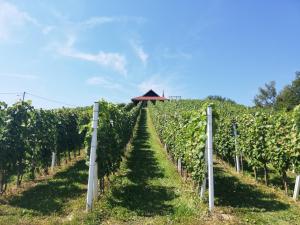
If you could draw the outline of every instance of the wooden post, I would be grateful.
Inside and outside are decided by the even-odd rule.
[[[209,106],[207,109],[207,140],[208,158],[208,175],[209,193],[209,211],[212,212],[214,207],[214,184],[213,165],[213,145],[212,126],[212,108]]]
[[[297,175],[295,185],[293,197],[294,200],[297,201],[299,195],[300,187],[300,175]]]
[[[87,193],[87,197],[86,210],[87,212],[92,210],[92,207],[96,191],[95,188],[97,189],[97,184],[95,180],[96,177],[95,174],[96,159],[97,139],[97,133],[99,108],[99,104],[100,103],[96,102],[94,103],[93,116],[92,126],[93,130],[91,144],[90,156],[89,167],[88,187]]]

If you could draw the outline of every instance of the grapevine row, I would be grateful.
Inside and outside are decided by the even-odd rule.
[[[194,104],[187,102],[183,105],[181,101],[176,102],[172,101],[173,102],[162,103],[158,103],[155,105],[150,105],[149,108],[154,125],[162,142],[166,145],[169,152],[176,160],[181,159],[183,165],[191,175],[193,179],[199,183],[204,179],[206,171],[205,162],[205,149],[207,136],[206,134],[207,118],[206,114],[207,104],[204,102],[199,102],[197,109]]]
[[[86,129],[81,129],[89,116],[86,112],[87,108],[46,110],[40,109],[34,109],[30,102],[25,101],[23,102],[18,102],[9,107],[3,102],[0,103],[0,193],[4,192],[7,186],[7,183],[15,174],[16,178],[17,186],[20,186],[24,174],[28,174],[31,179],[35,178],[36,172],[43,170],[46,174],[50,165],[52,152],[56,152],[58,165],[62,156],[66,159],[71,157],[71,152],[75,154],[82,147],[85,137]]]
[[[100,187],[103,191],[103,183],[105,175],[109,179],[109,175],[117,171],[119,167],[127,145],[130,140],[132,136],[135,125],[140,111],[141,105],[136,106],[134,107],[122,106],[110,103],[103,101],[99,101],[99,109],[97,137],[97,147],[96,151],[97,155],[96,161],[98,166],[98,176],[101,183]],[[91,139],[92,133],[92,127],[90,122],[89,126],[89,130],[86,139],[86,146],[88,151],[90,150]],[[87,163],[89,160],[87,158]],[[89,153],[86,155],[89,156]]]
[[[13,105],[8,107],[4,102],[0,102],[0,195],[6,190],[7,183],[16,177],[17,186],[20,186],[22,180],[24,175],[29,176],[29,178],[34,179],[37,172],[43,172],[47,174],[54,152],[56,164],[60,165],[61,159],[70,160],[72,154],[76,156],[85,145],[86,150],[90,150],[91,138],[91,129],[92,107],[80,107],[72,109],[66,108],[50,110],[36,109],[32,106],[30,101],[18,102]],[[139,112],[139,107],[133,107],[132,105],[112,104],[101,100],[100,105],[99,118],[97,159],[99,167],[99,178],[116,171],[119,166],[124,149],[130,138]]]
[[[300,174],[300,106],[296,107],[293,112],[277,112],[269,110],[255,109],[227,102],[215,101],[184,100],[174,102],[160,103],[150,106],[150,110],[154,125],[161,139],[168,147],[170,153],[176,159],[181,159],[184,165],[191,174],[195,181],[200,182],[203,180],[205,172],[204,161],[204,155],[206,136],[206,118],[205,109],[208,104],[213,104],[213,108],[215,113],[213,125],[214,127],[214,148],[218,155],[225,160],[233,161],[236,157],[252,168],[256,177],[258,171],[263,171],[266,184],[268,184],[268,173],[270,169],[274,170],[281,176],[284,187],[287,193],[287,171],[292,170]]]
[[[263,170],[265,184],[268,184],[269,177],[268,173],[270,169],[274,170],[281,176],[284,188],[287,194],[288,189],[287,182],[287,172],[293,169],[296,173],[300,173],[300,134],[299,130],[300,108],[296,107],[293,112],[285,112],[248,108],[234,104],[228,103],[214,102],[220,118],[218,122],[217,131],[215,135],[215,148],[218,154],[223,158],[232,159],[236,154],[243,157],[244,161],[253,169],[255,177],[257,177],[257,171]],[[237,127],[237,136],[235,137],[233,130],[234,125]],[[236,138],[236,144],[234,140]]]

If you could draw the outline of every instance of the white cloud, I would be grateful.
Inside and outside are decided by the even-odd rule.
[[[114,82],[103,77],[99,76],[93,76],[95,77],[91,77],[86,80],[86,84],[93,86],[100,86],[107,89],[122,90],[122,86],[121,85]]]
[[[118,17],[100,16],[96,17],[92,17],[78,24],[82,27],[92,28],[99,25],[110,23],[123,23],[130,22],[141,23],[145,22],[145,19],[141,17],[130,17],[126,16]]]
[[[182,75],[177,72],[168,71],[166,70],[149,76],[137,85],[138,90],[142,93],[144,93],[150,90],[151,89],[155,91],[158,95],[162,95],[163,91],[165,96],[165,97],[174,96],[180,96],[184,98],[186,94],[186,87],[182,81],[182,79],[186,79]]]
[[[87,20],[80,23],[81,26],[86,27],[93,27],[95,26],[104,24],[109,23],[116,22],[118,19],[114,17],[92,17]]]
[[[5,74],[7,73],[3,74],[0,74],[0,77],[7,78],[23,79],[28,80],[34,80],[39,79],[39,76],[28,74],[11,73],[9,73]]]
[[[158,95],[162,95],[163,91],[164,92],[165,96],[174,95],[179,95],[181,92],[181,87],[175,84],[175,83],[172,79],[162,75],[155,75],[149,78],[150,79],[145,80],[139,84],[138,83],[138,88],[141,93],[144,93],[150,90],[151,89],[155,91]]]
[[[137,42],[132,40],[131,42],[130,40],[130,43],[135,53],[144,65],[146,65],[148,60],[149,56],[144,50],[142,46],[142,45]]]
[[[9,39],[13,31],[19,27],[20,27],[24,25],[29,22],[34,24],[37,25],[38,23],[35,19],[29,16],[30,15],[23,11],[21,11],[14,5],[8,2],[0,0],[0,39],[5,40]]]
[[[69,37],[68,41],[64,47],[58,49],[58,52],[62,55],[86,61],[94,62],[102,66],[108,67],[113,69],[121,74],[125,75],[127,74],[126,65],[126,58],[122,54],[118,53],[105,52],[101,51],[97,54],[87,53],[78,51],[75,49],[73,47],[75,41],[75,37]]]
[[[165,48],[163,53],[163,57],[167,58],[168,59],[174,59],[178,58],[185,59],[191,59],[192,57],[192,55],[191,54],[180,51],[176,51],[172,52],[167,48]]]

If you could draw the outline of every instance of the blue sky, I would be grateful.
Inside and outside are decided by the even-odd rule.
[[[151,88],[161,94],[164,89],[166,95],[180,95],[185,98],[203,98],[209,95],[221,95],[250,106],[258,88],[268,81],[276,80],[278,90],[291,82],[295,76],[295,71],[300,70],[300,12],[300,0],[211,0],[207,1],[193,0],[188,1],[170,0],[123,0],[92,1],[82,0],[53,0],[49,1],[35,0],[0,0],[0,93],[12,93],[25,91],[36,95],[75,105],[91,105],[93,101],[103,98],[115,102],[129,102],[132,97],[140,95]],[[27,95],[36,107],[59,107],[63,104],[46,101],[33,96]],[[0,99],[11,103],[20,97],[15,94],[7,95],[0,94]]]

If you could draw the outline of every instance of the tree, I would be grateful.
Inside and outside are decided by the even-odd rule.
[[[296,105],[300,104],[300,71],[298,71],[297,73],[296,71],[296,76],[295,80],[292,81],[292,84],[285,86],[281,92],[279,94],[276,99],[276,103],[275,107],[278,109],[285,109],[289,111],[293,109]]]
[[[275,81],[271,81],[271,82],[265,84],[265,87],[261,87],[259,88],[259,92],[254,98],[254,104],[259,107],[274,107],[276,100],[277,93],[275,85]]]
[[[205,98],[208,100],[215,100],[223,102],[227,102],[235,104],[237,103],[233,100],[229,98],[224,97],[217,95],[210,95]]]

